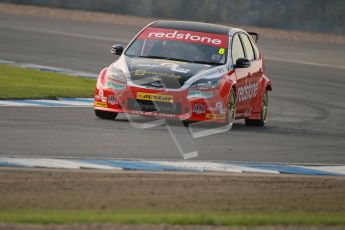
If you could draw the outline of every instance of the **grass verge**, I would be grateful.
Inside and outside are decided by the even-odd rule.
[[[94,87],[95,89],[96,80],[94,79],[78,77],[72,77],[67,75],[42,71],[28,69],[0,64],[0,99],[54,99],[62,97],[93,97]]]
[[[279,225],[322,225],[345,226],[345,213],[281,213],[253,213],[203,212],[199,213],[193,212],[157,212],[147,211],[143,212],[135,211],[115,211],[59,210],[2,210],[0,213],[0,223],[17,224],[69,224],[92,223],[134,224],[161,224],[184,225],[211,225],[234,226],[256,226]]]

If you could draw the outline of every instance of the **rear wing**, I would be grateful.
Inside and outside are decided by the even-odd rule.
[[[256,32],[248,32],[248,34],[252,36],[256,43],[258,43],[259,38],[259,34]]]

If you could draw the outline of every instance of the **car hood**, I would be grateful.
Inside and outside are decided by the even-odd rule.
[[[161,59],[142,58],[136,57],[134,58],[126,57],[125,60],[131,79],[134,84],[157,88],[170,88],[177,89],[181,87],[188,80],[192,77],[205,71],[210,69],[215,66],[194,63],[184,62]]]

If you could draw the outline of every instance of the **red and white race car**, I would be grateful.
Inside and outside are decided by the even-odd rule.
[[[270,81],[264,74],[263,58],[256,43],[258,37],[258,33],[248,33],[241,29],[219,25],[195,22],[173,21],[157,21],[150,24],[140,31],[125,49],[120,45],[113,45],[112,53],[120,55],[119,59],[100,72],[96,87],[94,107],[96,116],[105,119],[115,119],[118,113],[125,113],[164,118],[174,118],[186,121],[205,121],[220,122],[232,125],[235,119],[245,119],[247,125],[264,126],[267,118],[268,100],[267,92],[272,89]]]

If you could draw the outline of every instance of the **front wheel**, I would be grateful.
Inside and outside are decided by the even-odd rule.
[[[236,112],[236,97],[235,90],[232,88],[230,91],[228,101],[227,112],[227,116],[226,117],[227,119],[226,122],[228,126],[229,124],[230,130],[235,120]]]
[[[95,115],[100,118],[103,119],[109,120],[113,120],[117,117],[118,113],[110,112],[109,111],[95,110]]]
[[[263,127],[265,124],[267,120],[268,112],[268,92],[266,89],[265,92],[262,98],[261,118],[257,120],[249,119],[245,119],[245,124],[248,126],[254,126]]]

